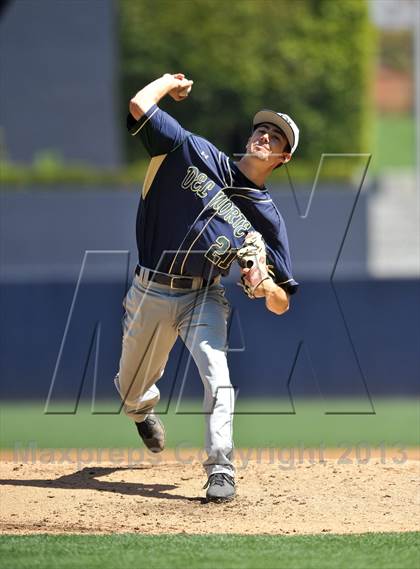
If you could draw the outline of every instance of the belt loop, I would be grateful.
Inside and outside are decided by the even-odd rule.
[[[141,284],[145,285],[146,283],[147,285],[147,280],[145,275],[145,271],[146,269],[142,266],[140,266],[140,272],[139,276]]]

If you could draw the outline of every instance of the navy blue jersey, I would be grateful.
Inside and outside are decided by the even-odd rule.
[[[200,276],[208,280],[219,274],[224,275],[228,273],[247,232],[253,229],[261,233],[266,244],[269,263],[273,265],[274,280],[292,295],[298,286],[292,275],[288,242],[285,224],[266,188],[259,188],[242,173],[234,162],[207,140],[186,130],[172,117],[155,105],[137,121],[129,113],[127,123],[130,133],[140,139],[151,157],[151,161],[144,182],[137,217],[137,242],[140,265],[173,275]]]

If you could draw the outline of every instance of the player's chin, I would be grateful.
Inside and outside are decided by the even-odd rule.
[[[262,150],[254,150],[256,151],[252,152],[252,155],[256,158],[263,161],[268,161],[270,154]]]

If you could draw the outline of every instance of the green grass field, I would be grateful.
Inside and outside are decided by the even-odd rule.
[[[296,569],[351,569],[414,569],[419,567],[420,533],[384,534],[305,536],[237,536],[233,535],[189,536],[176,535],[152,536],[142,536],[129,534],[112,536],[0,536],[1,566],[10,569],[38,568],[47,569],[73,569],[78,568],[107,569],[139,567],[150,569],[214,569],[275,569],[279,568]]]
[[[415,124],[413,116],[400,114],[376,115],[374,122],[374,132],[372,150],[372,161],[371,166],[374,173],[380,173],[389,168],[414,168],[415,162]]]
[[[419,404],[414,400],[376,399],[374,403],[375,414],[357,414],[371,409],[366,401],[356,400],[299,400],[295,401],[295,415],[289,400],[260,400],[239,403],[236,409],[238,413],[234,419],[235,445],[241,447],[315,446],[323,445],[329,447],[361,443],[390,446],[400,445],[415,446],[419,444],[419,431],[420,421]],[[39,448],[121,448],[135,446],[139,443],[137,433],[130,421],[122,414],[92,414],[88,404],[81,404],[76,414],[44,415],[42,402],[2,403],[0,411],[1,448],[13,448],[17,445],[26,446],[32,442]],[[182,405],[182,414],[176,414],[171,406],[167,414],[161,415],[167,431],[167,447],[202,447],[204,435],[204,418],[200,414],[201,402],[190,401]],[[101,409],[112,410],[112,404],[101,404]],[[352,412],[356,414],[325,414],[338,411]],[[67,411],[72,406],[63,404],[61,408]]]

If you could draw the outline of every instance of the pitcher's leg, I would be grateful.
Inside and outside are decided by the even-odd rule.
[[[158,403],[160,395],[155,383],[163,374],[168,357],[177,337],[177,333],[170,316],[168,301],[162,294],[156,294],[150,289],[146,291],[135,279],[126,297],[123,340],[119,371],[114,381],[124,403],[124,412],[137,423],[143,421],[145,417]]]
[[[229,311],[227,301],[223,298],[222,287],[217,288],[213,287],[207,291],[200,291],[197,295],[196,302],[186,306],[179,324],[179,333],[192,356],[197,366],[204,385],[204,397],[203,410],[205,414],[206,428],[206,450],[208,457],[204,464],[208,476],[215,473],[224,473],[234,476],[234,470],[232,462],[233,445],[232,436],[232,428],[234,405],[234,391],[230,381],[227,359],[227,322]]]

